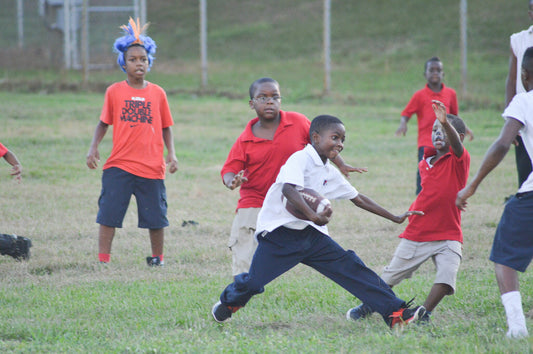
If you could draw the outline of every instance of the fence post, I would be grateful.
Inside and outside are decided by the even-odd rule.
[[[201,87],[206,89],[208,81],[208,72],[207,49],[207,7],[206,0],[200,0],[199,4],[200,10],[200,45],[201,67]]]
[[[467,67],[467,9],[467,0],[461,0],[460,5],[460,23],[461,33],[460,37],[461,47],[461,89],[463,99],[467,94],[467,78],[468,74]]]

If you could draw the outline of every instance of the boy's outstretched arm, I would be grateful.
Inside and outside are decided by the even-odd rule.
[[[408,211],[400,215],[394,215],[385,209],[368,197],[360,193],[356,197],[350,200],[358,207],[385,218],[399,224],[403,223],[408,216],[415,215],[424,215],[423,211]]]
[[[482,181],[504,158],[523,124],[517,120],[510,117],[506,119],[506,121],[499,136],[489,148],[486,153],[484,158],[476,174],[462,190],[458,192],[456,200],[456,206],[461,210],[465,210],[467,205],[467,199],[475,193],[477,188]]]
[[[96,169],[98,165],[100,158],[98,148],[98,146],[106,133],[109,125],[100,121],[99,122],[96,127],[89,151],[86,158],[86,162],[87,166],[91,169]]]
[[[332,161],[339,169],[341,173],[347,177],[348,177],[350,172],[357,172],[359,173],[368,172],[368,169],[365,167],[354,167],[345,163],[343,159],[340,155],[337,155],[333,161]]]
[[[449,140],[451,146],[454,153],[457,157],[461,157],[463,155],[464,149],[460,136],[453,126],[448,122],[446,115],[446,109],[445,105],[441,102],[437,100],[432,100],[432,107],[435,113],[436,117],[439,121],[443,127]]]
[[[170,173],[175,173],[178,169],[178,160],[175,153],[175,148],[174,144],[173,133],[171,127],[163,128],[163,138],[167,151],[166,164],[168,165],[168,169]]]
[[[8,152],[3,156],[6,161],[12,166],[12,169],[10,173],[16,180],[21,181],[22,166],[18,159],[14,153],[8,150]]]

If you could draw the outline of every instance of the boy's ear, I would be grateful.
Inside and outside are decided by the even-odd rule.
[[[464,141],[465,134],[464,133],[460,133],[459,135],[461,143],[462,142]]]
[[[312,139],[311,143],[314,144],[319,142],[319,136],[318,132],[314,131],[313,131],[311,135],[311,141]]]
[[[254,104],[252,99],[249,100],[249,105],[252,110],[256,109],[254,108]]]

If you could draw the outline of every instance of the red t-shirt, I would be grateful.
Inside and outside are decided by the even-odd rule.
[[[409,222],[405,230],[399,237],[419,242],[446,240],[452,240],[463,242],[460,210],[455,206],[456,194],[465,186],[469,174],[470,158],[469,152],[465,148],[462,156],[458,157],[450,151],[435,162],[431,169],[425,159],[436,154],[435,148],[425,148],[424,159],[419,162],[422,189],[409,209],[423,211],[425,216],[413,215],[409,217]]]
[[[442,84],[442,89],[438,93],[431,90],[427,84],[424,88],[418,91],[414,94],[405,108],[400,115],[410,118],[413,114],[417,114],[418,128],[418,147],[432,147],[433,145],[431,138],[432,128],[436,118],[435,114],[432,107],[432,100],[437,100],[443,103],[446,107],[448,113],[458,115],[458,104],[455,90],[447,87]]]
[[[281,167],[293,153],[302,149],[310,142],[309,132],[310,122],[306,116],[300,113],[280,111],[280,123],[272,140],[262,139],[254,136],[252,132],[252,126],[260,119],[256,117],[249,122],[232,147],[221,171],[222,178],[228,172],[237,173],[244,169],[248,181],[240,186],[240,198],[238,202],[237,209],[241,208],[262,207],[265,196],[269,188],[274,182]]]
[[[162,129],[173,125],[173,120],[170,111],[165,91],[158,85],[149,82],[144,89],[133,89],[125,80],[111,85],[106,92],[100,120],[105,123],[113,126],[113,149],[103,168],[117,167],[137,176],[153,179],[164,179],[165,174],[164,145]]]
[[[0,144],[0,157],[3,157],[8,151],[8,150],[1,142]]]

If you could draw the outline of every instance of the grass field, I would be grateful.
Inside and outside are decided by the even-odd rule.
[[[517,190],[513,151],[483,183],[463,214],[464,248],[456,295],[444,299],[434,313],[432,326],[408,328],[400,337],[392,334],[377,315],[358,323],[346,322],[345,311],[359,302],[331,281],[301,265],[268,285],[264,294],[257,296],[227,324],[220,325],[211,320],[210,309],[224,287],[231,281],[231,255],[226,245],[239,193],[223,188],[219,173],[230,147],[252,115],[245,98],[249,83],[260,76],[272,76],[282,83],[283,109],[302,112],[311,118],[324,113],[336,115],[347,125],[347,139],[343,156],[348,163],[368,167],[369,173],[349,177],[356,188],[395,213],[404,212],[414,199],[416,160],[416,126],[412,120],[406,138],[394,137],[400,112],[414,91],[423,86],[422,68],[424,60],[436,54],[444,60],[447,84],[459,90],[460,68],[458,17],[459,1],[358,2],[334,0],[332,7],[332,93],[322,96],[321,35],[321,1],[209,2],[209,87],[200,91],[197,27],[198,1],[186,0],[177,2],[151,1],[149,9],[150,33],[159,45],[155,66],[147,78],[166,88],[175,120],[174,135],[180,170],[166,179],[170,225],[167,231],[164,269],[149,269],[143,259],[150,254],[147,232],[136,227],[136,204],[132,201],[123,226],[114,239],[111,264],[104,266],[97,263],[97,209],[101,172],[87,169],[84,161],[100,111],[106,84],[125,78],[120,71],[91,72],[89,87],[83,91],[80,72],[37,70],[29,64],[24,70],[0,68],[1,141],[18,155],[24,166],[22,185],[9,180],[9,165],[0,160],[0,232],[27,236],[33,240],[32,257],[28,262],[15,262],[12,258],[0,256],[0,352],[78,353],[271,352],[302,353],[347,352],[518,353],[533,352],[533,339],[507,341],[505,316],[488,256],[505,197]],[[472,157],[471,173],[475,173],[488,146],[499,135],[509,48],[508,35],[529,26],[525,0],[469,0],[469,32],[468,91],[459,95],[460,115],[475,133],[475,140],[464,142]],[[391,258],[404,225],[397,225],[367,213],[346,202],[333,202],[334,215],[329,227],[332,235],[345,248],[354,249],[366,263],[379,273]],[[394,288],[400,297],[422,303],[433,282],[433,265],[426,264],[411,278]],[[520,275],[524,310],[533,310],[533,281],[531,272]],[[14,20],[7,10],[0,13],[0,22],[6,27],[0,38],[4,50],[10,37],[7,24]],[[103,164],[111,149],[110,132],[100,146]],[[181,225],[191,219],[199,225]],[[26,62],[33,58],[8,57]]]
[[[0,296],[3,311],[0,326],[0,349],[9,352],[394,352],[527,352],[533,349],[529,340],[511,341],[505,339],[506,323],[488,254],[494,230],[502,210],[504,197],[515,191],[516,175],[511,156],[483,183],[463,218],[465,239],[464,258],[459,276],[457,294],[444,300],[434,313],[433,327],[410,328],[400,336],[394,336],[377,316],[359,323],[346,322],[344,312],[358,301],[333,283],[304,266],[299,266],[267,286],[265,293],[256,297],[227,324],[218,325],[210,318],[210,310],[224,286],[230,282],[230,253],[225,246],[238,193],[226,190],[220,182],[219,170],[233,141],[251,115],[246,100],[170,97],[171,108],[176,117],[175,134],[180,170],[167,178],[170,226],[167,233],[164,269],[149,269],[143,261],[149,250],[148,233],[137,228],[135,202],[131,204],[123,227],[114,240],[112,262],[104,267],[96,262],[97,227],[95,220],[101,173],[85,167],[85,157],[103,98],[98,94],[56,94],[52,95],[0,93],[0,100],[5,101],[2,142],[14,150],[24,164],[24,183],[17,184],[9,180],[7,163],[2,166],[1,208],[2,232],[29,236],[34,242],[32,259],[22,263],[0,256]],[[416,146],[413,123],[406,138],[393,137],[399,118],[393,107],[351,106],[316,102],[301,104],[284,101],[284,109],[300,111],[311,118],[323,112],[338,115],[347,125],[347,141],[344,156],[348,162],[370,168],[368,173],[349,177],[357,188],[394,212],[404,212],[413,199]],[[342,246],[355,250],[378,273],[391,257],[403,227],[363,212],[347,202],[335,202],[330,231]],[[497,111],[490,110],[472,110],[462,114],[476,134],[475,141],[465,143],[472,156],[472,171],[478,167],[485,150],[499,132],[501,121]],[[427,263],[415,276],[394,288],[405,300],[417,295],[417,302],[422,302],[432,282],[433,266]],[[521,277],[525,311],[533,307],[531,272]],[[102,160],[106,158],[110,150],[110,134],[101,144]],[[199,225],[182,227],[183,220],[195,220]]]

